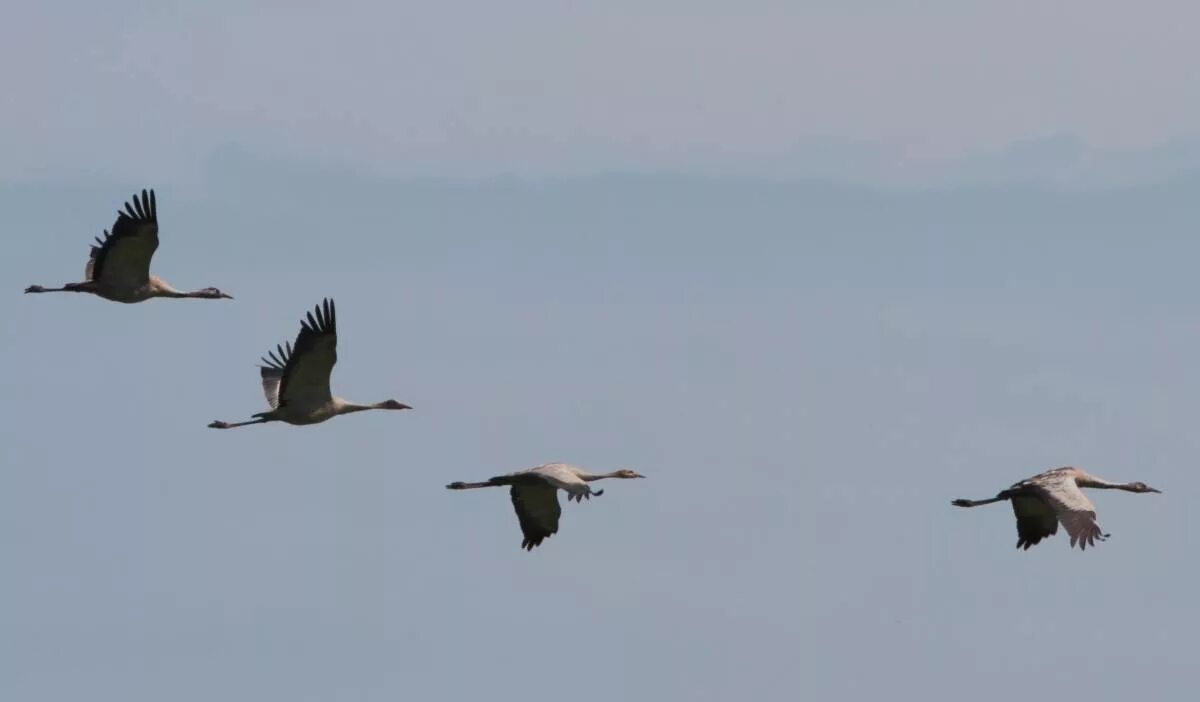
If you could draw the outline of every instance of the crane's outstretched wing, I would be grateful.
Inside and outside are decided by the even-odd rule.
[[[301,329],[293,345],[279,346],[266,357],[262,357],[261,375],[263,387],[268,403],[273,409],[290,404],[313,406],[329,401],[331,397],[329,382],[332,369],[336,362],[336,319],[334,302],[328,298],[301,322]]]
[[[89,281],[105,281],[124,288],[133,288],[149,282],[151,259],[159,244],[155,192],[142,189],[140,201],[136,193],[125,205],[125,211],[120,211],[110,233],[105,230],[103,239],[96,237],[96,245],[91,247],[90,257],[85,270],[85,279]]]
[[[1009,498],[1017,521],[1018,541],[1015,547],[1027,550],[1044,539],[1056,534],[1058,526],[1058,520],[1054,511],[1041,497],[1035,494],[1020,494]]]
[[[521,471],[512,475],[530,475],[537,476],[555,486],[568,492],[568,498],[581,499],[583,493],[587,493],[587,483],[580,476],[581,469],[573,465],[562,463],[549,463],[540,465],[525,471]]]
[[[1070,536],[1070,546],[1074,547],[1078,544],[1081,550],[1085,550],[1087,546],[1094,546],[1097,540],[1104,541],[1107,537],[1098,526],[1094,506],[1076,483],[1073,476],[1067,472],[1049,471],[1024,483],[1044,500]]]
[[[557,532],[561,509],[557,496],[557,488],[550,484],[542,481],[532,481],[513,485],[510,490],[510,495],[523,535],[522,548],[528,551],[542,543],[545,539]]]
[[[268,351],[269,358],[265,356],[260,358],[264,364],[260,367],[263,390],[268,404],[271,409],[277,409],[279,405],[279,391],[286,364],[293,352],[292,342],[285,342],[285,345],[277,345],[277,351]]]

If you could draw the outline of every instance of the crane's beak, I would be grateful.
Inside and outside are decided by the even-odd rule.
[[[1162,491],[1157,489],[1151,488],[1148,487],[1147,491],[1150,492],[1162,494]]]
[[[233,296],[225,293],[221,293],[220,297],[226,299],[234,299]]]

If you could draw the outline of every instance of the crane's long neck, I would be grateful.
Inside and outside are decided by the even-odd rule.
[[[343,401],[339,405],[339,414],[343,414],[376,409],[386,409],[386,402],[382,402],[367,404],[360,404]]]
[[[1116,483],[1088,476],[1088,478],[1079,478],[1076,482],[1079,487],[1084,487],[1096,489],[1116,489],[1134,492],[1138,492],[1139,490],[1135,483]]]
[[[153,297],[172,298],[182,298],[191,297],[191,294],[174,288],[168,283],[160,278],[152,275],[149,280],[149,287]]]
[[[613,478],[618,477],[618,471],[608,472],[610,473],[596,474],[589,474],[587,473],[579,475],[580,479],[586,482],[590,482],[608,478]]]
[[[194,291],[184,291],[176,289],[164,280],[155,276],[151,276],[149,285],[152,291],[152,297],[171,298],[199,298],[201,299],[214,297],[209,289],[202,289]]]
[[[189,291],[182,291],[171,288],[167,285],[167,289],[157,289],[155,295],[156,297],[177,298],[207,299],[213,297],[205,290]]]

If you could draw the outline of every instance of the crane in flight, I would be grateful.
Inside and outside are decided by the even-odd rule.
[[[252,415],[252,421],[233,423],[218,420],[208,424],[210,428],[225,429],[274,421],[297,425],[317,424],[338,415],[373,409],[404,410],[412,408],[393,399],[371,404],[354,404],[330,393],[330,376],[337,359],[336,311],[333,300],[325,299],[301,323],[301,329],[294,344],[280,345],[261,359],[260,373],[262,385],[270,410]]]
[[[1071,548],[1077,545],[1082,550],[1110,537],[1097,525],[1095,507],[1080,488],[1114,489],[1137,493],[1161,493],[1142,482],[1115,483],[1095,477],[1076,467],[1062,467],[1049,470],[1016,483],[993,498],[979,500],[957,499],[951,503],[959,507],[974,507],[1007,500],[1011,503],[1017,522],[1018,539],[1016,547],[1025,550],[1056,533],[1060,522],[1069,535]]]
[[[623,469],[601,474],[593,474],[573,465],[561,463],[549,463],[529,469],[491,478],[487,481],[470,483],[458,481],[447,484],[446,489],[460,490],[509,485],[510,497],[523,534],[522,548],[529,551],[557,532],[561,509],[557,495],[559,488],[568,494],[568,500],[580,501],[602,495],[604,490],[593,490],[588,483],[607,478],[633,479],[646,477],[632,470]]]
[[[125,303],[135,303],[158,297],[170,298],[233,299],[213,286],[190,292],[181,291],[149,272],[151,260],[159,244],[155,191],[142,189],[140,201],[136,193],[118,215],[111,232],[105,230],[103,239],[96,237],[85,271],[85,280],[77,283],[68,283],[55,289],[33,284],[25,289],[24,293],[43,293],[64,291],[90,293],[109,300]]]

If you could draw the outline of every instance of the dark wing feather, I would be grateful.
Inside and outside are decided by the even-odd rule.
[[[95,246],[91,248],[90,257],[85,272],[85,280],[104,281],[122,287],[135,287],[148,283],[151,259],[158,246],[158,226],[154,191],[142,189],[140,200],[136,193],[125,205],[125,211],[120,211],[111,231],[105,230],[103,239],[97,237]]]
[[[537,480],[513,485],[510,490],[510,495],[523,535],[522,547],[528,551],[542,543],[545,538],[557,533],[561,509],[557,495],[557,488],[543,481]]]
[[[294,345],[280,346],[262,359],[261,376],[267,400],[273,409],[290,404],[308,406],[313,406],[330,400],[329,376],[336,361],[336,312],[333,300],[325,299],[301,322],[301,328]]]
[[[264,394],[271,409],[277,409],[279,405],[280,385],[284,375],[284,371],[287,360],[292,355],[292,344],[287,341],[286,346],[277,344],[277,351],[269,351],[267,356],[261,357],[263,364],[260,368]]]
[[[1042,540],[1057,533],[1058,521],[1052,508],[1039,496],[1030,492],[1024,492],[1010,497],[1013,510],[1016,517],[1018,536],[1017,548],[1028,549]]]

